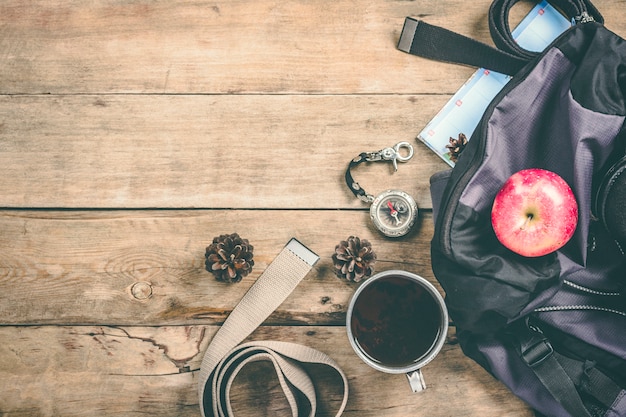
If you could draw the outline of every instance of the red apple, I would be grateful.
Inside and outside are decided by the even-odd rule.
[[[499,241],[507,248],[521,255],[528,257],[535,257],[545,255],[562,247],[573,235],[577,226],[578,216],[578,206],[572,190],[562,177],[551,171],[533,168],[519,171],[512,175],[505,183],[496,196],[493,205],[491,215],[492,226]]]

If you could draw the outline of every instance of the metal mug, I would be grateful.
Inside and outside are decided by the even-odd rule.
[[[445,343],[448,326],[448,313],[443,298],[435,287],[423,277],[406,271],[396,270],[388,270],[374,275],[362,283],[355,292],[348,306],[346,324],[348,338],[355,352],[366,364],[379,371],[395,374],[406,374],[413,392],[420,392],[427,388],[421,369],[435,358]]]

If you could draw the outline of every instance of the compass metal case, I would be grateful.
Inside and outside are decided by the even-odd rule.
[[[415,223],[419,212],[418,207],[414,199],[408,194],[399,190],[387,190],[375,197],[370,208],[370,215],[374,224],[385,236],[392,237],[399,237],[407,234]]]

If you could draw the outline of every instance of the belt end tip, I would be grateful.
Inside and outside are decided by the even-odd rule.
[[[397,47],[400,50],[407,53],[410,53],[413,42],[418,25],[419,21],[408,16],[405,20],[404,24]]]
[[[293,238],[287,243],[286,248],[296,255],[312,267],[316,264],[319,259],[319,256],[295,238]]]

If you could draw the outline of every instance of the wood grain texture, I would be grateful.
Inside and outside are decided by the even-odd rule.
[[[421,275],[436,284],[430,267],[429,244],[432,233],[432,216],[423,212],[415,231],[407,237],[394,241],[385,239],[373,229],[366,211],[236,211],[230,210],[158,211],[75,212],[53,211],[0,211],[0,319],[0,324],[69,324],[152,325],[169,324],[220,323],[292,236],[298,238],[322,258],[314,269],[270,319],[271,323],[342,324],[349,299],[357,284],[338,279],[334,274],[331,257],[336,244],[352,235],[370,240],[378,257],[374,270],[405,269]],[[237,284],[220,283],[204,268],[205,249],[216,235],[237,232],[254,246],[255,265],[251,274]]]
[[[399,1],[365,2],[346,0],[329,3],[321,0],[309,2],[241,1],[151,1],[139,0],[120,2],[115,0],[55,2],[41,0],[27,3],[13,0],[3,2],[0,11],[3,22],[3,64],[0,68],[1,92],[8,93],[190,93],[378,93],[418,91],[441,94],[442,80],[453,79],[457,86],[470,74],[469,70],[445,66],[419,69],[414,59],[395,49],[405,16],[418,13],[432,18],[459,20],[468,7],[476,13],[486,10],[484,4],[468,4],[459,0],[437,4],[423,1],[416,4]],[[451,84],[446,92],[454,92]]]
[[[199,416],[196,386],[196,372],[202,353],[217,330],[216,326],[146,327],[62,326],[56,327],[0,327],[0,337],[10,342],[0,344],[0,376],[6,388],[0,399],[0,410],[10,416],[91,416],[108,415]],[[519,400],[511,399],[508,391],[477,365],[462,355],[451,330],[447,342],[439,356],[423,369],[429,388],[421,394],[411,394],[405,376],[384,374],[369,368],[352,351],[342,327],[311,326],[299,327],[282,326],[268,327],[263,326],[253,333],[249,340],[287,340],[312,347],[330,354],[349,377],[350,398],[344,416],[434,416],[467,415],[468,405],[472,407],[472,415],[524,417],[532,415]],[[266,363],[261,362],[245,369],[235,381],[232,391],[232,400],[237,416],[285,416],[291,414],[274,377],[267,377],[274,370]],[[327,369],[310,366],[306,368],[317,383],[320,402],[319,416],[332,416],[341,400],[340,381]]]
[[[446,101],[425,96],[311,96],[273,95],[231,96],[69,95],[65,96],[0,96],[0,207],[111,208],[363,208],[368,206],[355,198],[345,183],[344,174],[349,162],[362,152],[373,152],[403,141],[411,142],[416,150],[414,157],[394,172],[391,162],[362,164],[353,171],[354,177],[369,193],[377,194],[388,188],[399,188],[413,195],[420,206],[431,207],[428,185],[430,174],[449,167],[416,138],[418,131]]]
[[[409,2],[400,0],[373,2],[347,0],[328,2],[323,0],[277,2],[270,0],[252,1],[131,1],[101,0],[96,2],[72,1],[64,2],[5,0],[0,7],[2,21],[1,92],[10,94],[67,93],[256,93],[414,93],[451,94],[471,75],[472,69],[430,62],[407,55],[395,49],[405,16],[414,16],[454,30],[485,42],[490,42],[486,16],[490,0],[473,1],[451,0],[436,2],[422,0]],[[620,18],[624,4],[618,0],[604,0],[596,2],[607,18],[607,26],[619,33],[626,33],[626,22]]]

